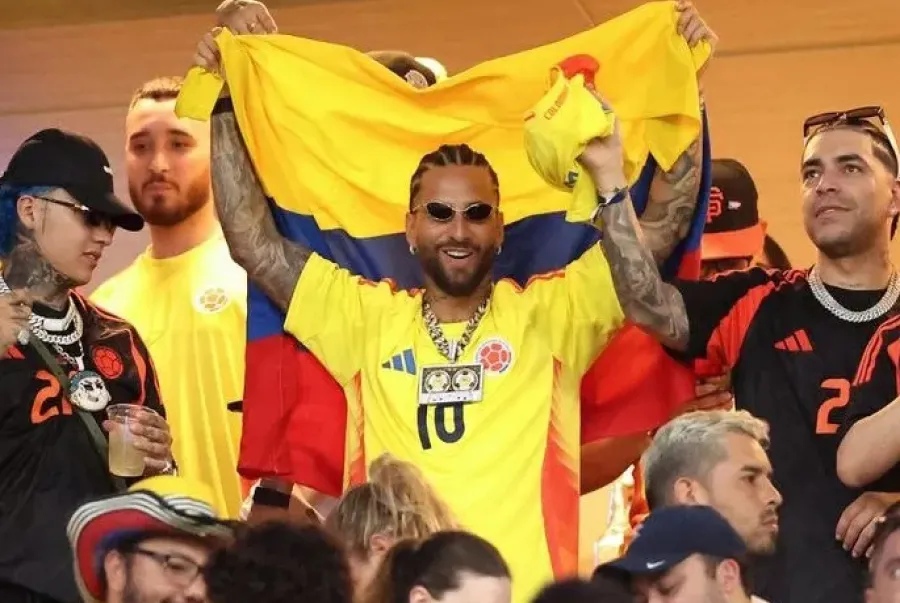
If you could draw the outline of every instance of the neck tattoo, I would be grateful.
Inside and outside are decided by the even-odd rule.
[[[67,302],[70,290],[76,285],[73,281],[61,274],[44,259],[33,239],[28,235],[19,233],[17,243],[4,263],[4,269],[5,281],[10,288],[16,290],[22,289],[31,292],[37,300],[55,309],[62,310]]]

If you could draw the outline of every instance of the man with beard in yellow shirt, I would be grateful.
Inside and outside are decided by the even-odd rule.
[[[103,284],[91,297],[94,302],[133,323],[146,343],[156,364],[162,397],[165,402],[174,439],[173,450],[181,475],[207,483],[214,490],[217,506],[236,518],[242,501],[242,484],[236,470],[241,424],[241,415],[228,410],[229,402],[240,400],[243,394],[246,317],[246,274],[232,261],[220,229],[212,201],[209,159],[209,124],[175,117],[174,104],[182,83],[180,78],[157,78],[142,85],[133,96],[126,120],[126,163],[131,200],[150,228],[151,245],[129,267]]]

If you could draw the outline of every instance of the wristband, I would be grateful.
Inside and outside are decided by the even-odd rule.
[[[288,508],[291,500],[291,494],[281,492],[275,489],[257,486],[253,493],[253,503],[280,508]]]
[[[213,115],[224,113],[233,113],[234,111],[233,103],[231,97],[220,97],[216,102],[211,113]]]

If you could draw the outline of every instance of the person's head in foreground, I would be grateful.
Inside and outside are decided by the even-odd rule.
[[[709,505],[725,517],[745,541],[750,551],[756,554],[766,554],[774,551],[778,532],[778,509],[783,499],[771,481],[772,467],[766,452],[768,445],[768,424],[745,411],[714,410],[687,413],[671,421],[658,430],[643,458],[645,486],[648,504],[651,511],[670,505]]]
[[[78,508],[69,521],[67,531],[73,553],[76,582],[86,603],[204,603],[207,599],[207,591],[202,572],[213,549],[230,541],[234,532],[215,507],[211,490],[204,484],[178,476],[158,476],[138,482],[126,492],[89,502]]]
[[[531,603],[633,603],[634,599],[625,580],[607,579],[607,576],[596,576],[589,581],[578,578],[567,579],[551,583],[542,589]]]
[[[12,288],[44,278],[45,282],[38,283],[36,294],[47,297],[88,283],[117,227],[138,232],[143,226],[143,219],[116,197],[113,191],[113,176],[107,156],[95,142],[83,136],[58,129],[46,129],[36,133],[23,142],[13,155],[0,179],[0,254],[6,279]]]
[[[765,268],[769,268],[779,270],[789,270],[793,267],[787,254],[778,242],[770,235],[766,234],[764,241],[762,254],[756,260],[755,265]]]
[[[151,226],[169,228],[191,221],[215,222],[210,175],[210,123],[176,117],[175,103],[183,82],[180,77],[159,77],[143,83],[133,94],[126,118],[125,159],[130,197],[135,207]]]
[[[808,118],[804,124],[804,148],[800,169],[802,185],[804,226],[810,239],[826,258],[833,259],[856,256],[873,249],[886,249],[900,210],[900,185],[897,181],[898,167],[896,146],[883,112],[879,107],[864,107],[847,111],[822,114]]]
[[[866,603],[894,603],[900,600],[900,515],[895,508],[885,513],[885,520],[878,526],[873,541],[871,558],[869,562],[867,581],[867,587],[865,593]]]
[[[441,79],[446,76],[446,71],[440,63],[433,59],[415,57],[405,51],[389,50],[376,50],[365,53],[370,57],[376,60],[392,72],[415,88],[423,89],[434,85]]]
[[[497,549],[485,540],[468,532],[448,531],[440,532],[421,542],[409,540],[398,542],[386,557],[364,599],[365,603],[509,603],[511,598],[511,575],[508,567]]]
[[[346,547],[356,592],[363,592],[371,581],[389,550],[399,540],[422,540],[439,531],[457,529],[457,524],[446,504],[440,499],[416,467],[385,454],[375,460],[369,467],[369,481],[349,489],[326,519],[326,528],[338,537]]]
[[[234,542],[212,554],[204,571],[210,603],[351,603],[353,597],[348,565],[342,547],[323,528],[312,525],[300,525],[285,521],[275,521],[239,528]]]
[[[712,164],[712,182],[708,215],[701,242],[703,275],[708,276],[725,271],[746,269],[751,266],[752,260],[763,252],[765,229],[758,212],[758,193],[753,179],[744,165],[733,159],[713,159]]]
[[[498,177],[486,158],[466,144],[456,145],[443,145],[437,150],[424,156],[411,179],[409,211],[406,222],[406,237],[411,252],[418,257],[423,268],[427,289],[455,298],[484,297],[489,289],[494,261],[502,246],[504,232],[502,215],[499,209],[500,197]]]
[[[734,603],[751,601],[751,591],[745,561],[748,552],[742,538],[720,514],[710,507],[703,505],[685,506],[677,505],[653,511],[640,528],[625,555],[598,568],[597,573],[620,574],[626,576],[638,600],[650,603]]]

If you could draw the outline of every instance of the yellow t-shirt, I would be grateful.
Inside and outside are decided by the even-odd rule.
[[[430,339],[421,316],[422,292],[394,292],[388,283],[368,283],[314,254],[309,260],[295,289],[284,327],[317,356],[345,390],[348,406],[345,481],[348,485],[366,480],[366,463],[386,451],[418,466],[465,527],[496,545],[513,570],[514,602],[523,603],[551,578],[577,573],[580,448],[579,380],[623,321],[606,260],[597,245],[565,269],[535,278],[524,290],[511,281],[497,282],[488,310],[458,362],[485,365],[483,401],[439,406],[418,404],[418,372],[424,366],[448,363]],[[441,325],[448,338],[460,337],[464,324]]]
[[[131,322],[146,343],[156,367],[162,396],[174,441],[173,452],[181,475],[202,481],[213,489],[219,508],[227,511],[229,517],[237,518],[242,500],[241,482],[236,470],[242,416],[227,409],[227,403],[241,400],[243,393],[246,333],[246,274],[230,257],[224,238],[219,234],[191,250],[174,258],[154,259],[147,250],[132,265],[100,286],[91,297],[92,301]]]

